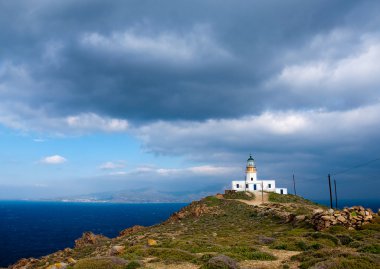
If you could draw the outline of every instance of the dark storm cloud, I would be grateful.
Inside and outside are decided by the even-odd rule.
[[[141,121],[160,119],[198,119],[236,117],[253,114],[258,114],[267,109],[311,108],[344,109],[370,102],[366,97],[358,102],[347,96],[338,104],[341,95],[332,96],[333,100],[326,104],[315,99],[317,93],[302,94],[291,90],[293,85],[275,84],[268,88],[267,83],[277,77],[288,64],[298,64],[308,58],[313,61],[324,47],[319,45],[313,50],[308,48],[311,39],[318,35],[327,35],[334,29],[344,28],[354,32],[350,42],[359,43],[354,33],[361,31],[372,33],[375,28],[373,14],[377,7],[369,2],[358,3],[354,1],[316,1],[312,2],[296,1],[285,2],[281,1],[234,1],[221,3],[214,1],[185,2],[169,1],[162,3],[151,1],[114,1],[107,3],[100,1],[24,1],[2,3],[1,11],[2,73],[3,88],[12,88],[12,93],[0,92],[4,102],[39,109],[45,114],[64,116],[89,112],[115,117]],[[332,59],[347,56],[350,52],[343,49],[328,56]],[[370,14],[366,16],[356,10],[364,10]],[[303,53],[302,57],[296,56],[298,52]]]

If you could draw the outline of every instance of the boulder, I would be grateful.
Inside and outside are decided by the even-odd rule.
[[[56,263],[47,267],[46,269],[65,269],[69,266],[68,265],[67,263],[59,262],[60,263]]]
[[[75,264],[76,262],[77,264],[77,261],[71,257],[69,257],[68,259],[67,257],[67,262],[71,265]]]
[[[206,268],[211,269],[238,269],[240,268],[236,261],[229,257],[224,255],[219,255],[210,259],[206,264]]]
[[[147,245],[150,246],[156,246],[158,244],[156,240],[152,239],[148,239],[147,241]]]
[[[112,247],[109,252],[111,256],[115,256],[119,255],[123,253],[125,249],[125,246],[117,245],[113,246]]]

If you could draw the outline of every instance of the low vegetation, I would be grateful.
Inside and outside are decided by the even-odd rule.
[[[276,193],[270,192],[269,195],[269,200],[270,202],[281,203],[293,203],[311,205],[317,205],[317,204],[311,201],[299,196],[290,194],[284,195]]]
[[[253,193],[245,192],[230,192],[225,194],[222,196],[226,199],[234,199],[249,200],[253,200],[255,199],[255,195]]]

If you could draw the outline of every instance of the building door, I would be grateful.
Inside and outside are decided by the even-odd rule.
[[[257,187],[255,183],[254,186],[254,190],[257,190]]]
[[[280,193],[283,194],[283,189],[282,190],[281,188]]]

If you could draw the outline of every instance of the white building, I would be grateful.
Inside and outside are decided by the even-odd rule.
[[[275,180],[258,180],[257,177],[257,172],[254,160],[250,154],[249,160],[248,158],[247,163],[245,174],[246,172],[245,180],[239,181],[232,181],[232,190],[241,191],[260,191],[262,190],[271,192],[275,192],[281,194],[287,194],[287,188],[276,188],[276,184]]]

